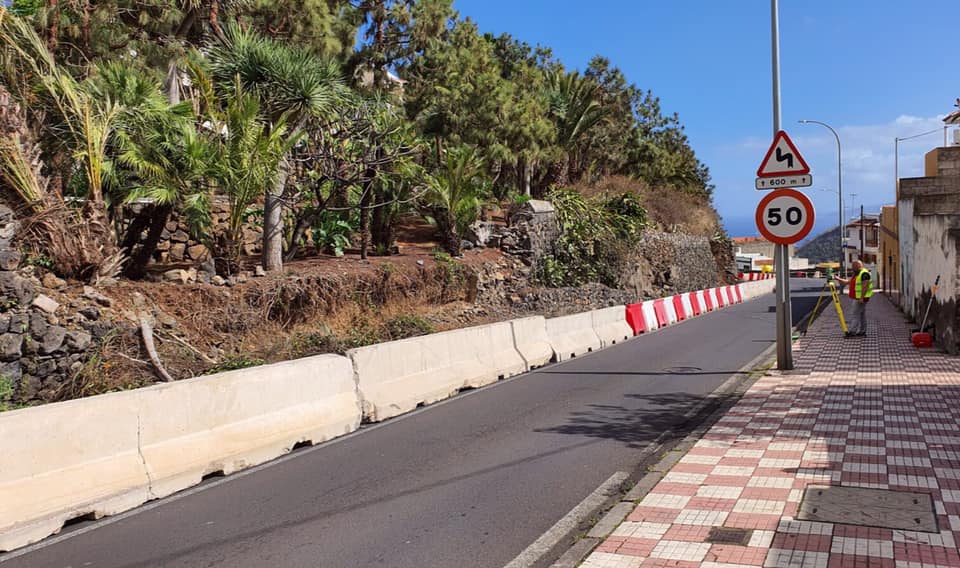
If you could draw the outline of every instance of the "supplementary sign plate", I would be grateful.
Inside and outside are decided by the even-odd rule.
[[[793,189],[777,189],[765,196],[760,202],[756,211],[755,219],[759,232],[769,241],[777,244],[788,245],[798,242],[808,235],[814,224],[815,214],[813,204],[803,193]]]
[[[809,174],[804,174],[800,175],[795,175],[775,177],[760,177],[756,178],[756,189],[761,190],[767,190],[781,188],[786,188],[807,187],[812,185],[812,176]]]

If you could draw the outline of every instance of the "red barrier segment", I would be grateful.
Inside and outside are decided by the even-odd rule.
[[[628,324],[633,330],[635,336],[648,331],[645,320],[642,313],[642,304],[640,303],[626,305],[626,320]]]
[[[703,310],[702,309],[696,293],[692,292],[687,294],[690,301],[691,307],[693,311],[693,316],[700,316]]]
[[[673,304],[677,317],[678,321],[683,321],[687,318],[686,310],[683,304],[681,295],[674,295],[673,298]]]
[[[736,296],[733,285],[729,285],[725,287],[726,298],[729,305],[733,305],[737,303]]]
[[[713,299],[711,296],[711,293],[709,289],[704,290],[702,294],[706,305],[706,311],[709,312],[714,310]]]
[[[737,303],[741,303],[743,302],[742,291],[740,285],[736,285],[735,287],[734,285],[735,296],[736,294]]]
[[[726,307],[726,304],[722,288],[714,288],[713,291],[715,294],[719,309],[720,308]]]
[[[654,300],[654,309],[658,323],[659,328],[665,327],[669,325],[669,321],[668,317],[666,313],[665,300],[662,298]]]

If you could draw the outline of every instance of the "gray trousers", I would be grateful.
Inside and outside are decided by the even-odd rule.
[[[849,333],[854,334],[866,334],[866,304],[855,300],[851,313],[849,324]]]

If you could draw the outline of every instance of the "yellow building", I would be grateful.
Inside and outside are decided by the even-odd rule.
[[[878,283],[892,300],[899,303],[900,275],[899,241],[898,232],[898,210],[896,205],[886,205],[881,208],[880,223],[880,253],[877,259],[877,266],[879,281]]]

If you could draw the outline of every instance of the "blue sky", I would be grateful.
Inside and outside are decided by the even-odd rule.
[[[455,8],[486,32],[506,32],[528,43],[550,46],[567,67],[582,69],[593,55],[604,55],[624,71],[630,81],[660,97],[665,112],[677,112],[699,158],[709,166],[716,186],[715,204],[732,236],[757,235],[751,216],[762,193],[753,188],[756,169],[772,138],[770,1],[757,0],[454,0]],[[780,0],[782,124],[812,169],[814,186],[805,190],[817,208],[816,232],[837,224],[837,153],[832,134],[822,126],[797,124],[799,118],[829,123],[839,133],[843,150],[843,188],[848,207],[863,204],[869,212],[894,201],[894,138],[940,128],[942,116],[954,110],[953,102],[960,94],[956,0]],[[943,142],[943,132],[900,143],[900,177],[922,176],[923,154]]]

